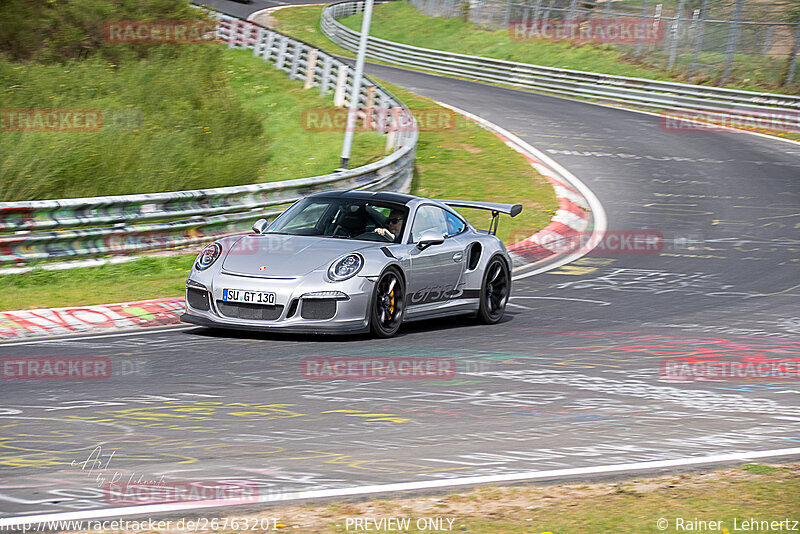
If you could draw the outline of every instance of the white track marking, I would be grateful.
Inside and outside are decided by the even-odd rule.
[[[536,299],[555,300],[563,300],[581,302],[585,302],[597,304],[604,306],[610,305],[611,303],[605,301],[601,301],[588,299],[570,298],[564,297],[557,297],[535,296],[512,296],[511,299],[522,298]]]
[[[530,157],[541,162],[576,189],[588,203],[594,219],[594,227],[593,232],[586,246],[571,254],[566,255],[552,264],[512,277],[512,280],[518,280],[551,270],[581,258],[589,252],[597,245],[607,229],[607,216],[601,203],[588,186],[569,171],[549,156],[507,130],[483,118],[445,103],[436,101],[437,104],[470,118],[488,130],[498,133],[506,138],[517,147],[519,152],[525,153]]]
[[[509,474],[481,476],[429,481],[385,484],[336,489],[291,492],[258,496],[255,502],[247,504],[287,502],[299,500],[354,496],[404,491],[430,490],[448,487],[536,480],[565,477],[684,467],[707,464],[733,462],[773,457],[800,455],[800,447],[683,458],[671,460],[636,462],[599,466],[523,472]],[[26,523],[32,524],[50,521],[88,520],[107,517],[140,516],[231,506],[224,499],[190,502],[141,505],[103,509],[12,517],[0,519],[0,528]]]

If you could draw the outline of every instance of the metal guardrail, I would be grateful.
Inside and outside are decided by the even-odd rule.
[[[800,96],[756,92],[613,75],[549,67],[424,48],[371,37],[366,51],[369,57],[391,63],[431,72],[493,83],[534,89],[573,97],[577,96],[618,103],[649,109],[701,111],[708,115],[749,117],[772,113],[791,113],[800,111]],[[346,0],[324,7],[320,26],[324,34],[335,43],[350,50],[356,49],[360,33],[341,24],[337,20],[363,11],[363,1]],[[796,122],[800,116],[792,116]]]
[[[697,0],[669,2],[642,0],[619,2],[583,0],[407,0],[418,10],[430,17],[459,18],[491,31],[509,29],[509,35],[522,40],[541,34],[543,27],[550,26],[545,32],[555,37],[553,22],[570,32],[579,25],[586,33],[579,40],[603,43],[625,54],[635,54],[641,63],[659,69],[671,70],[676,67],[689,76],[698,75],[723,81],[738,80],[745,83],[756,74],[760,79],[789,86],[795,83],[796,66],[800,44],[800,19],[779,2],[767,3],[755,0],[733,0],[723,1]],[[641,40],[632,35],[618,39],[623,24],[652,28],[651,36]]]
[[[374,127],[381,132],[393,132],[395,151],[377,162],[353,169],[315,177],[220,188],[146,194],[18,202],[0,202],[0,264],[23,264],[34,261],[61,260],[174,248],[205,242],[210,239],[248,230],[254,219],[276,215],[283,210],[279,208],[314,191],[337,189],[352,189],[409,191],[419,130],[409,109],[388,92],[369,79],[365,78],[359,98],[362,108],[368,105],[386,109],[394,108],[395,113],[374,114]],[[293,78],[305,80],[307,87],[318,86],[321,96],[334,89],[340,105],[349,101],[352,96],[353,70],[347,64],[308,44],[250,22],[215,13],[220,22],[216,36],[233,48],[252,49],[254,55],[272,63]],[[403,123],[398,129],[392,120]]]

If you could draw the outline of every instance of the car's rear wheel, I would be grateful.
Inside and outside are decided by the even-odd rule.
[[[376,337],[387,338],[396,334],[400,327],[403,319],[405,308],[405,286],[401,275],[395,268],[389,268],[381,275],[375,287],[370,308],[370,319],[371,331]]]
[[[478,315],[478,319],[485,324],[494,324],[500,321],[503,316],[510,293],[510,278],[508,268],[505,262],[500,257],[494,257],[489,262],[485,271],[481,289]]]

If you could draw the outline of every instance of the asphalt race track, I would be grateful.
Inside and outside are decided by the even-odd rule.
[[[625,470],[671,468],[740,459],[757,450],[772,458],[800,457],[800,394],[797,377],[714,381],[664,380],[661,376],[668,358],[714,358],[757,362],[800,359],[800,145],[742,133],[674,133],[662,130],[657,116],[372,65],[369,74],[481,116],[513,132],[552,157],[590,187],[604,205],[611,232],[658,231],[666,238],[661,251],[597,250],[575,262],[532,277],[519,272],[505,320],[496,326],[479,326],[466,319],[411,324],[392,340],[223,333],[190,326],[139,332],[1,343],[2,356],[89,356],[109,358],[117,372],[108,380],[72,382],[32,381],[4,382],[0,417],[0,517],[118,507],[105,494],[97,473],[118,473],[123,477],[198,482],[223,480],[254,484],[265,501],[296,490],[301,492],[408,482],[422,489],[451,479],[538,472],[541,479],[615,471],[605,466],[634,463]],[[303,377],[301,362],[312,356],[453,358],[458,374],[448,380],[316,380]],[[275,4],[222,3],[246,11]]]

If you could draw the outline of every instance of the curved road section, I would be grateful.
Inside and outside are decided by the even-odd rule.
[[[507,129],[549,155],[592,189],[606,209],[609,231],[601,245],[578,261],[532,276],[519,272],[507,318],[497,326],[480,326],[461,319],[411,325],[392,340],[273,336],[218,332],[192,327],[0,344],[3,358],[48,357],[111,362],[113,372],[82,381],[4,380],[0,422],[0,517],[119,515],[135,503],[109,491],[109,484],[157,481],[194,488],[222,481],[255,489],[251,502],[521,479],[544,479],[682,468],[758,458],[800,457],[800,410],[797,361],[800,356],[799,268],[800,188],[800,145],[742,133],[673,133],[662,128],[656,116],[373,65],[369,74],[473,113]],[[319,356],[342,361],[451,361],[455,373],[397,378],[375,371],[339,381],[317,365]],[[126,511],[139,514],[176,509],[154,498]],[[206,502],[209,507],[242,503],[235,500]],[[655,245],[640,236],[663,236]]]

